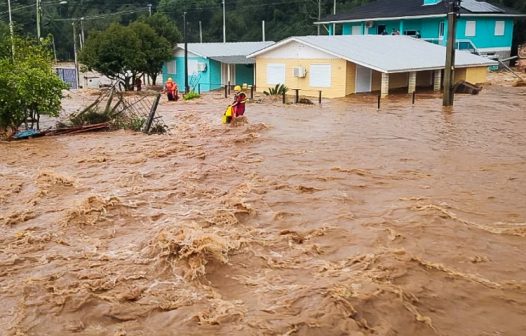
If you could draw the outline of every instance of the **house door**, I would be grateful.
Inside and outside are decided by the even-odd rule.
[[[377,28],[377,34],[379,35],[383,35],[387,33],[386,29],[386,25],[378,25]]]
[[[360,66],[361,65],[356,65],[356,83],[355,85],[356,89],[356,93],[365,92],[370,92],[371,90],[372,74],[372,70],[368,68]]]
[[[227,85],[229,81],[231,85],[235,85],[236,77],[236,66],[233,64],[222,64],[221,67],[222,72],[221,76],[222,80],[222,85]]]

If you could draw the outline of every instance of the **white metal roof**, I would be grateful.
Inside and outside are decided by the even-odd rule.
[[[300,43],[325,52],[339,58],[385,73],[391,73],[440,69],[444,68],[445,64],[446,48],[441,46],[408,36],[385,35],[340,35],[336,36],[310,36],[290,37],[262,50],[252,53],[247,57],[256,57],[293,41]],[[468,67],[496,65],[495,61],[463,51],[456,51],[455,66],[459,68]]]
[[[252,59],[247,58],[248,55],[274,44],[276,42],[270,41],[264,42],[238,42],[216,43],[188,43],[188,51],[202,57],[214,59],[223,63],[238,64],[247,64],[256,62]],[[175,46],[184,50],[184,44],[182,43]]]

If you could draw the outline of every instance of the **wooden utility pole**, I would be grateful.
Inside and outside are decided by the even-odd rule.
[[[322,20],[321,19],[321,0],[318,0],[318,21]],[[318,23],[317,28],[317,35],[320,35],[320,26]]]
[[[185,93],[189,93],[188,73],[188,48],[187,35],[187,31],[186,16],[187,12],[183,12],[183,22],[184,28],[183,26],[184,32],[184,55],[185,71],[184,75],[185,79]]]
[[[40,0],[36,0],[36,21],[37,35],[37,39],[40,43],[41,33],[41,22],[40,24],[41,18],[41,7]]]
[[[449,0],[449,5],[447,18],[448,20],[448,34],[446,50],[446,60],[444,74],[444,83],[443,106],[452,106],[454,101],[454,95],[453,88],[454,76],[455,60],[456,28],[457,18],[459,14],[461,0]]]

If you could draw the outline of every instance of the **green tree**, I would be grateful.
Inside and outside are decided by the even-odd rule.
[[[89,68],[97,71],[111,79],[115,80],[123,84],[125,89],[128,90],[132,88],[132,79],[138,75],[145,62],[145,57],[144,53],[141,49],[141,42],[136,33],[130,28],[114,23],[105,31],[93,33],[87,40],[79,56],[79,60]]]
[[[147,24],[142,22],[134,22],[129,27],[136,35],[140,42],[140,47],[142,59],[140,64],[136,70],[137,73],[143,73],[148,75],[151,79],[153,84],[155,85],[158,74],[162,72],[163,63],[171,58],[172,54],[172,44],[165,38],[158,35],[154,29]]]
[[[141,20],[153,28],[158,35],[165,38],[167,41],[173,45],[182,41],[182,36],[174,21],[170,19],[167,15],[161,13],[157,13],[153,15],[141,18]]]
[[[81,62],[89,68],[97,71],[111,79],[116,80],[122,84],[126,90],[132,89],[134,79],[143,74],[147,74],[155,85],[155,79],[162,70],[162,64],[172,56],[172,46],[165,37],[159,36],[153,28],[144,22],[135,22],[127,26],[114,24],[102,32],[95,32],[88,38],[79,58]]]
[[[13,133],[30,116],[48,115],[57,116],[61,107],[62,90],[67,87],[52,70],[52,58],[47,44],[33,44],[30,40],[15,38],[15,56],[13,60],[11,53],[11,38],[3,34],[0,39],[0,133],[4,135]]]

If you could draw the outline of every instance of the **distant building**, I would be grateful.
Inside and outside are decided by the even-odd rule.
[[[373,35],[390,34],[394,31],[398,31],[402,35],[408,35],[421,38],[427,41],[445,46],[448,34],[447,15],[447,1],[439,0],[379,0],[355,8],[350,11],[327,16],[314,23],[326,27],[330,35],[340,34],[345,35]],[[526,17],[526,15],[504,7],[491,4],[483,1],[467,0],[462,0],[460,14],[457,25],[456,42],[457,49],[469,50],[474,53],[501,58],[510,57],[514,24],[514,20]]]
[[[412,93],[419,87],[433,88],[437,91],[441,90],[446,48],[407,36],[349,35],[345,36],[306,36],[290,37],[248,56],[256,59],[256,90],[261,92],[278,84],[284,84],[291,89],[300,89],[302,94],[316,96],[320,90],[323,96],[328,98],[343,97],[349,94],[378,91],[384,96],[388,95],[389,90],[399,89]],[[455,70],[455,81],[464,80],[474,83],[485,83],[489,66],[497,64],[495,61],[460,50],[456,53]]]
[[[220,88],[229,83],[232,85],[245,83],[249,85],[254,85],[255,60],[246,57],[247,55],[269,46],[275,42],[238,42],[236,43],[188,43],[188,72],[190,89],[197,91],[199,89],[204,92]],[[165,63],[163,67],[163,81],[166,81],[170,76],[177,83],[180,90],[183,91],[185,86],[185,77],[184,44],[179,44],[175,47],[173,59]]]

